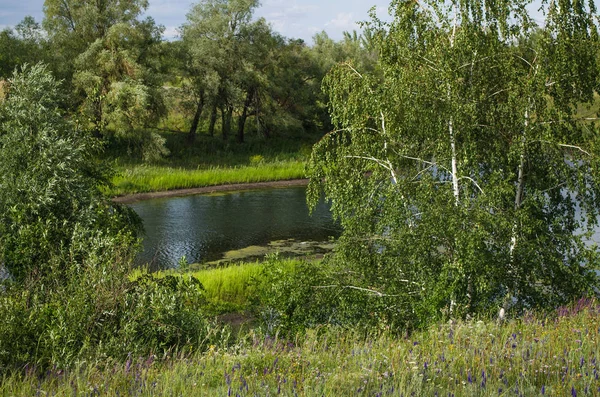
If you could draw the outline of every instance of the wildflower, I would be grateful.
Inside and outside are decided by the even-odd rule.
[[[541,394],[544,395],[545,395],[545,385],[543,385],[541,390]]]
[[[572,397],[577,397],[577,394],[575,389],[573,385],[571,391],[571,393]]]

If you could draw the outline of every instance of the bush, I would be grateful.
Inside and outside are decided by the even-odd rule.
[[[65,118],[60,109],[60,96],[59,85],[42,64],[31,67],[25,66],[10,79],[7,99],[0,104],[0,264],[4,265],[16,280],[22,281],[32,272],[60,272],[59,259],[68,254],[73,240],[82,230],[101,231],[107,235],[134,234],[140,222],[132,210],[114,204],[100,192],[109,182],[112,172],[95,158],[99,148],[97,141],[81,132]],[[43,268],[53,262],[52,270]]]
[[[255,306],[258,316],[269,335],[277,332],[292,333],[323,325],[330,325],[353,329],[368,328],[388,328],[393,325],[407,324],[407,314],[396,296],[383,294],[364,285],[357,279],[356,274],[336,265],[329,259],[319,262],[300,261],[291,263],[280,260],[276,255],[267,257],[262,273],[256,280],[257,299]]]
[[[191,276],[170,276],[160,279],[145,275],[129,282],[127,264],[131,260],[123,246],[131,242],[124,239],[97,236],[88,246],[93,252],[81,262],[59,263],[62,268],[67,269],[68,277],[58,280],[50,275],[31,275],[23,285],[8,282],[6,291],[0,296],[0,352],[0,371],[15,370],[27,366],[42,371],[52,367],[67,368],[76,362],[108,358],[124,360],[131,355],[135,357],[163,353],[170,350],[191,351],[205,348],[210,343],[217,343],[220,329],[207,320],[203,312],[205,296],[201,283]]]

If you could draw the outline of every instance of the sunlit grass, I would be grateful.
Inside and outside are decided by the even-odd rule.
[[[256,294],[256,288],[257,282],[264,268],[265,264],[261,262],[253,262],[249,263],[241,263],[225,267],[200,270],[188,272],[201,282],[205,290],[207,300],[214,305],[220,306],[226,309],[231,308],[239,310],[243,310],[248,308]],[[277,261],[279,261],[284,269],[293,270],[294,266],[301,261],[293,259],[282,259]],[[182,274],[173,270],[167,270],[151,273],[153,277],[161,278],[168,274]],[[130,276],[131,281],[135,279],[146,272],[138,269],[132,272]]]
[[[109,193],[114,196],[134,193],[160,191],[189,188],[212,186],[226,184],[245,183],[298,179],[305,177],[305,163],[300,161],[283,161],[281,162],[233,167],[216,167],[208,169],[191,170],[182,168],[173,168],[166,166],[136,166],[122,170],[118,176],[113,179],[114,186]]]
[[[384,396],[414,395],[419,396],[522,396],[545,395],[591,396],[600,394],[598,376],[600,308],[596,302],[582,301],[568,309],[562,309],[551,316],[530,316],[500,324],[495,321],[476,321],[436,324],[428,330],[400,338],[382,329],[369,334],[333,328],[320,328],[290,339],[282,339],[257,332],[249,332],[234,344],[213,347],[206,353],[186,357],[176,354],[169,358],[144,357],[123,363],[85,363],[69,372],[52,372],[42,379],[32,376],[12,375],[4,378],[0,387],[1,395],[34,395],[39,394],[74,395],[96,393],[103,395],[169,395],[232,396],[277,395],[333,396],[346,395]]]

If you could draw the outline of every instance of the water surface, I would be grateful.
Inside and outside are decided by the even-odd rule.
[[[201,263],[218,259],[227,251],[258,245],[264,245],[275,240],[295,239],[302,241],[321,241],[340,235],[340,228],[333,221],[327,204],[321,202],[310,217],[308,213],[305,187],[284,188],[244,191],[171,198],[154,199],[135,203],[130,205],[142,218],[146,233],[143,244],[144,248],[138,259],[140,264],[149,263],[152,269],[176,267],[180,258],[185,257],[188,263]]]

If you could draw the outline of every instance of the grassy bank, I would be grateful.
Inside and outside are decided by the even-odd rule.
[[[231,167],[215,167],[207,169],[200,169],[192,170],[185,168],[175,168],[168,166],[154,166],[138,165],[127,168],[122,168],[120,174],[113,179],[114,186],[108,194],[114,196],[137,193],[180,189],[221,185],[226,184],[259,182],[299,179],[304,177],[305,162],[292,160],[273,163]]]
[[[43,379],[24,375],[14,375],[4,378],[0,387],[0,395],[161,395],[238,396],[294,395],[317,396],[362,395],[471,396],[598,395],[599,325],[600,308],[596,302],[582,301],[570,308],[562,308],[550,316],[530,316],[500,324],[494,321],[478,321],[436,324],[428,330],[399,338],[385,331],[374,331],[369,335],[333,328],[316,329],[286,340],[265,336],[259,332],[249,332],[232,345],[211,348],[207,353],[184,357],[174,353],[172,357],[143,357],[122,363],[83,363],[73,370],[49,372]]]
[[[226,184],[274,181],[304,178],[304,167],[310,155],[313,144],[322,136],[318,134],[305,134],[275,137],[271,140],[249,135],[247,143],[241,144],[223,140],[219,137],[211,137],[201,134],[191,146],[187,141],[187,134],[179,132],[160,131],[160,135],[165,139],[169,154],[161,159],[150,163],[143,162],[140,157],[129,151],[127,142],[115,141],[108,145],[104,156],[116,166],[118,174],[113,180],[114,187],[109,193],[114,196],[137,193],[212,186]]]
[[[201,282],[205,290],[205,295],[213,310],[220,314],[233,311],[242,311],[249,308],[256,293],[256,283],[265,267],[265,263],[255,262],[253,263],[241,263],[226,267],[201,270],[189,272],[190,274]],[[278,260],[284,269],[292,270],[301,261],[290,259],[288,260]],[[152,273],[152,277],[161,278],[167,275],[178,274],[177,271],[166,270]],[[141,276],[144,272],[136,270],[129,276],[132,280]]]

